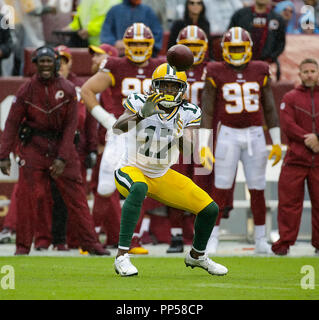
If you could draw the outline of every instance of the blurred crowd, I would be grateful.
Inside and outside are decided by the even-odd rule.
[[[1,33],[8,34],[1,37],[0,57],[3,62],[3,76],[18,75],[23,75],[23,47],[38,47],[45,44],[55,46],[62,44],[72,47],[86,47],[90,44],[98,45],[102,43],[107,43],[118,48],[120,56],[124,54],[122,39],[125,29],[134,22],[143,22],[151,28],[155,38],[154,56],[160,51],[163,45],[163,34],[168,31],[170,35],[168,47],[172,44],[181,20],[183,24],[196,23],[208,34],[223,34],[229,26],[233,15],[239,9],[252,5],[255,1],[249,0],[204,0],[205,9],[198,21],[192,21],[192,17],[188,16],[187,7],[184,0],[167,0],[163,1],[149,0],[71,0],[67,1],[53,0],[0,0],[1,13],[8,22],[1,24],[2,28]],[[287,34],[317,34],[319,19],[319,2],[315,0],[294,0],[292,1],[270,1],[274,12],[283,17]],[[213,58],[210,51],[210,57]]]

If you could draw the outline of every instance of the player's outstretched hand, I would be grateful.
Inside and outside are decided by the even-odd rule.
[[[151,116],[155,114],[163,114],[166,112],[163,110],[161,110],[157,108],[156,107],[159,102],[165,99],[161,93],[153,93],[147,97],[147,99],[142,108],[140,109],[139,114],[142,118],[146,118]]]
[[[200,151],[200,162],[202,166],[210,171],[212,171],[212,165],[215,161],[215,159],[211,150],[209,147],[202,147]]]
[[[272,145],[272,149],[269,155],[268,160],[272,160],[270,159],[275,156],[275,159],[272,165],[273,166],[275,166],[281,159],[282,155],[282,151],[280,145],[276,144],[274,145]]]

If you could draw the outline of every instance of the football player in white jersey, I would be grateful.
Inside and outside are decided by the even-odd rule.
[[[201,111],[199,107],[184,100],[183,99],[187,86],[187,77],[185,72],[177,72],[165,62],[155,69],[152,78],[152,91],[149,95],[139,94],[131,94],[124,103],[126,110],[113,126],[113,130],[118,133],[127,132],[127,139],[126,150],[119,168],[115,172],[115,181],[118,190],[126,199],[122,208],[122,212],[118,252],[114,263],[115,271],[122,276],[130,276],[139,274],[137,268],[131,263],[128,253],[133,233],[140,214],[141,207],[146,196],[150,197],[161,202],[166,205],[191,212],[196,215],[194,227],[194,238],[191,251],[186,254],[185,261],[186,266],[199,267],[214,275],[223,275],[228,272],[227,268],[212,261],[205,253],[206,246],[218,214],[218,206],[207,193],[196,185],[192,180],[169,167],[177,161],[179,154],[179,147],[183,144],[183,150],[192,150],[192,129],[199,128],[201,117]]]

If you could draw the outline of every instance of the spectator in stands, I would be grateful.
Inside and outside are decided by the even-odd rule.
[[[72,83],[58,76],[59,64],[59,59],[55,51],[50,47],[43,46],[35,50],[32,60],[37,68],[37,73],[19,88],[10,110],[1,139],[0,152],[0,168],[3,174],[9,175],[11,164],[9,156],[10,152],[16,151],[16,139],[18,135],[21,140],[18,147],[18,154],[20,158],[19,183],[17,193],[17,200],[16,255],[29,254],[34,234],[34,226],[41,224],[46,233],[50,232],[51,222],[49,213],[52,204],[49,179],[54,179],[57,186],[63,197],[68,209],[69,218],[76,229],[82,249],[98,255],[109,254],[101,247],[94,229],[94,225],[88,206],[84,185],[81,178],[80,163],[74,144],[74,135],[77,124],[77,103],[75,87]]]
[[[172,46],[176,44],[176,42],[179,32],[185,27],[189,25],[196,25],[204,31],[208,38],[208,48],[211,48],[210,31],[210,24],[206,16],[206,8],[203,0],[185,0],[185,6],[184,15],[183,19],[179,19],[174,22],[171,28],[168,43],[168,50]],[[212,57],[211,50],[208,50],[208,53],[211,59]]]
[[[222,34],[226,31],[229,24],[230,19],[234,12],[243,7],[243,4],[241,0],[204,0],[206,8],[206,15],[210,24],[210,32],[216,34]]]
[[[255,0],[254,6],[245,7],[235,12],[232,17],[230,23],[229,28],[237,26],[242,27],[250,33],[253,43],[253,53],[252,60],[263,60],[271,63],[276,61],[280,54],[284,51],[285,45],[285,40],[286,26],[283,18],[272,10],[270,4],[270,0]]]
[[[295,7],[293,2],[291,1],[282,1],[277,4],[274,10],[276,13],[282,16],[285,22],[286,26],[286,33],[291,34],[293,34],[298,33],[297,26]]]
[[[153,57],[157,56],[158,52],[162,49],[162,45],[163,29],[157,16],[153,9],[149,5],[142,4],[142,0],[123,0],[123,3],[113,6],[107,14],[101,31],[100,39],[101,43],[106,43],[115,46],[119,52],[119,56],[124,56],[125,47],[123,41],[123,37],[126,30],[129,26],[136,22],[140,22],[143,23],[150,28],[154,36],[155,42],[153,52]]]
[[[5,3],[13,7],[15,15],[14,20],[15,25],[13,31],[14,42],[13,53],[14,59],[13,57],[12,69],[12,75],[23,75],[24,47],[31,47],[36,48],[44,45],[45,44],[43,32],[43,26],[41,18],[41,14],[43,11],[43,7],[39,1],[32,1],[32,0],[27,3],[25,1],[19,0],[15,1],[11,0],[5,0]]]
[[[183,17],[184,9],[184,4],[185,0],[160,0],[162,1],[154,0],[143,0],[143,3],[152,7],[155,12],[159,18],[161,24],[163,28],[163,30],[168,32],[170,29],[174,20],[178,19]]]
[[[89,45],[100,45],[100,34],[101,30],[104,20],[105,16],[110,8],[114,5],[120,2],[120,0],[82,0],[78,6],[73,21],[63,30],[69,30],[78,31],[74,37],[71,37],[69,45],[71,47],[86,47]]]
[[[0,28],[0,76],[2,76],[2,60],[9,57],[11,53],[13,46],[13,42],[10,30],[8,26],[8,24],[4,23],[5,16],[4,18],[4,16],[0,14],[0,23],[1,21]]]
[[[272,245],[273,252],[278,255],[286,255],[289,251],[289,247],[293,245],[297,239],[302,215],[305,186],[305,182],[307,183],[312,209],[312,244],[315,248],[318,255],[319,251],[319,141],[319,87],[318,83],[319,79],[319,69],[317,61],[313,59],[304,59],[299,66],[299,74],[302,84],[284,95],[280,108],[280,113],[281,127],[288,139],[288,149],[281,171],[278,186],[278,223],[280,239]]]

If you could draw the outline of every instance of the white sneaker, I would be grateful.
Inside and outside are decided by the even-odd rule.
[[[255,253],[258,254],[272,254],[271,245],[268,244],[266,238],[263,237],[262,239],[256,240],[255,249]]]
[[[199,267],[204,269],[209,273],[213,275],[224,275],[228,273],[228,269],[220,264],[216,263],[209,258],[207,254],[205,254],[201,256],[197,259],[192,258],[190,254],[190,252],[188,252],[186,256],[184,261],[186,266],[188,267],[189,266],[193,268],[195,267]]]
[[[126,254],[122,255],[115,259],[114,266],[116,273],[121,275],[122,276],[133,276],[138,274],[138,271],[136,267],[131,263],[130,258],[128,253],[124,253]]]

